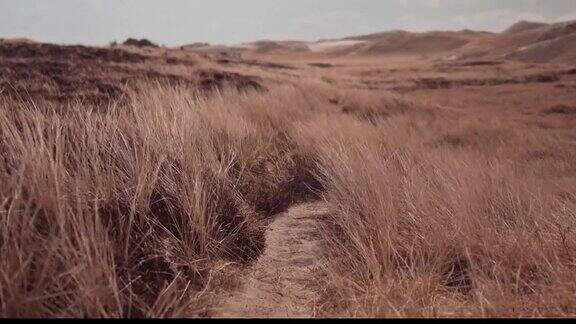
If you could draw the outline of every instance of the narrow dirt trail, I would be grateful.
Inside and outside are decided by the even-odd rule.
[[[313,317],[317,296],[314,290],[310,285],[314,268],[320,260],[321,249],[318,220],[329,211],[323,203],[310,203],[296,206],[275,218],[270,225],[266,234],[266,249],[256,262],[249,268],[244,271],[243,276],[240,280],[243,284],[239,290],[225,294],[219,306],[214,309],[215,317],[238,318],[262,318]]]

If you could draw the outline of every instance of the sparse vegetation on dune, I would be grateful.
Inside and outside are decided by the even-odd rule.
[[[409,58],[389,61],[373,58],[321,59],[315,56],[264,60],[257,56],[242,60],[220,60],[185,49],[146,48],[118,45],[115,49],[15,43],[0,48],[0,154],[0,317],[164,317],[213,316],[221,291],[242,286],[243,272],[266,250],[265,233],[278,232],[277,246],[299,240],[307,249],[269,250],[258,269],[269,273],[287,268],[266,269],[284,250],[299,267],[289,284],[306,280],[306,298],[318,294],[314,301],[297,300],[298,312],[321,316],[394,317],[519,317],[574,316],[576,312],[576,163],[576,138],[574,134],[574,75],[572,66],[528,64],[498,60],[456,62]],[[305,214],[305,226],[290,229],[299,218],[294,214],[273,226],[275,216],[302,202],[316,202],[290,210]],[[305,270],[304,251],[314,253],[314,271]],[[270,280],[265,287],[279,287],[288,283]],[[235,298],[236,307],[242,307],[243,298]],[[252,278],[254,284],[271,278]],[[266,300],[258,295],[246,300]]]
[[[328,255],[323,282],[325,315],[383,317],[490,316],[569,316],[575,313],[574,258],[575,193],[574,143],[566,143],[551,136],[513,124],[487,125],[478,121],[469,122],[464,132],[454,131],[449,119],[411,114],[411,120],[393,117],[373,127],[346,118],[321,122],[331,124],[330,132],[312,122],[303,129],[304,140],[318,151],[319,175],[326,190],[325,197],[334,209],[324,229]]]

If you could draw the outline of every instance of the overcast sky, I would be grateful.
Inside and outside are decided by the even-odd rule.
[[[311,40],[349,36],[392,29],[423,30],[456,30],[465,28],[498,31],[519,20],[544,21],[550,22],[576,19],[576,0],[0,0],[0,37],[26,37],[41,41],[60,43],[106,44],[113,40],[123,40],[128,37],[145,37],[165,45],[178,45],[196,42],[231,44],[264,39],[278,39]]]

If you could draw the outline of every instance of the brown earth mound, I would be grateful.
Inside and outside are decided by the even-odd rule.
[[[50,44],[22,43],[4,43],[0,44],[0,57],[10,59],[49,58],[53,59],[74,61],[81,60],[98,60],[106,62],[125,63],[140,63],[146,61],[148,57],[140,54],[134,53],[119,49],[103,48],[99,48],[75,45],[76,46],[62,46]]]
[[[544,110],[543,113],[547,115],[553,114],[572,115],[576,115],[576,106],[570,106],[562,104],[560,104]]]
[[[60,102],[76,100],[94,103],[106,102],[123,98],[125,85],[133,86],[139,81],[148,79],[173,84],[181,84],[208,91],[228,86],[241,90],[264,89],[258,78],[235,73],[211,70],[207,71],[195,67],[197,62],[191,59],[141,54],[117,48],[98,48],[82,46],[63,46],[48,44],[18,43],[0,43],[0,94],[18,97]],[[182,65],[183,73],[178,69],[179,74],[167,72],[172,65]]]
[[[231,59],[221,58],[222,59],[217,59],[217,63],[225,65],[233,65],[254,66],[259,67],[265,69],[270,69],[291,70],[296,70],[297,68],[293,66],[271,62],[256,60],[235,60]]]
[[[475,78],[455,79],[451,79],[443,77],[431,78],[422,78],[414,80],[414,86],[408,88],[413,90],[420,89],[445,89],[472,86],[497,86],[507,84],[519,84],[542,83],[552,83],[560,81],[562,76],[567,74],[567,71],[558,71],[556,72],[552,72],[532,74],[507,78]],[[398,90],[403,90],[405,89],[399,86]]]
[[[540,42],[524,47],[519,50],[509,54],[505,58],[528,62],[540,63],[555,62],[576,62],[576,32],[572,34]]]
[[[200,80],[200,87],[204,90],[208,90],[220,89],[226,86],[232,87],[238,90],[264,90],[264,88],[261,84],[257,82],[255,77],[247,77],[237,73],[226,72],[214,70],[203,70],[199,72]]]
[[[436,33],[434,34],[416,35],[410,34],[404,35],[399,40],[395,37],[389,40],[380,41],[365,50],[366,53],[373,54],[392,52],[422,54],[434,54],[449,51],[463,46],[470,41],[456,35]]]
[[[433,55],[442,53],[446,53],[461,48],[470,42],[476,39],[486,37],[490,33],[476,32],[466,30],[457,32],[445,31],[418,33],[403,31],[393,31],[348,38],[347,39],[352,40],[365,41],[366,43],[354,49],[355,53],[372,55],[389,54]]]
[[[284,53],[291,53],[310,52],[309,48],[305,45],[298,42],[287,42],[265,41],[260,41],[251,44],[254,46],[254,53],[260,54],[279,53],[279,52]]]
[[[544,23],[525,21],[521,21],[519,22],[514,24],[504,31],[503,33],[513,34],[525,32],[533,29],[540,28],[547,26],[549,25],[545,23]]]
[[[543,33],[539,36],[536,42],[540,42],[555,39],[566,36],[573,35],[576,31],[576,21],[568,21],[570,22],[565,22],[552,25],[544,29]]]
[[[478,39],[457,50],[456,53],[460,58],[503,58],[527,62],[544,63],[554,62],[557,63],[576,62],[576,41],[576,21],[568,22],[558,23],[550,25],[542,23],[522,22],[516,24],[501,33]]]

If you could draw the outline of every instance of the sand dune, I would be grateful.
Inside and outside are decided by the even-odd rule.
[[[335,41],[323,41],[309,44],[308,46],[312,52],[331,52],[341,50],[345,50],[350,49],[358,45],[365,44],[365,41],[353,40],[337,40]]]
[[[453,31],[411,32],[399,30],[356,36],[339,39],[323,40],[314,42],[274,41],[263,41],[245,44],[241,47],[254,54],[290,54],[297,53],[304,54],[308,53],[316,57],[323,54],[332,57],[353,55],[358,56],[391,56],[404,55],[421,57],[433,59],[448,58],[464,60],[469,59],[509,59],[527,62],[550,63],[572,62],[576,61],[575,49],[576,21],[551,24],[525,21],[521,21],[498,33],[467,30]]]
[[[521,22],[512,26],[504,32],[485,38],[476,40],[459,50],[460,57],[479,57],[492,58],[497,57],[521,60],[521,61],[545,63],[550,62],[573,62],[575,56],[573,54],[575,46],[574,37],[576,34],[576,22],[567,22],[549,25],[538,23]]]

